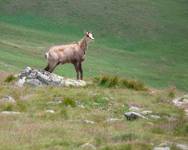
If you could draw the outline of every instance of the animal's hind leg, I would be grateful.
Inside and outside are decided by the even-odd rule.
[[[74,63],[74,65],[77,75],[77,80],[79,80],[79,64],[78,63]]]
[[[80,79],[83,80],[83,72],[82,65],[83,64],[79,63],[79,69],[80,75]]]

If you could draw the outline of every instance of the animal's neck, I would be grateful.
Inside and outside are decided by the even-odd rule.
[[[79,44],[82,51],[83,49],[84,53],[85,55],[85,51],[86,51],[88,46],[88,42],[85,36],[84,38],[80,40]]]

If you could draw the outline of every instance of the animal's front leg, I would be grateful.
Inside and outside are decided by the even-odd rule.
[[[49,63],[44,69],[45,71],[49,71]]]
[[[52,64],[48,66],[50,66],[48,71],[51,73],[53,72],[57,65],[59,65],[59,61],[58,63],[56,62],[52,63],[50,63]]]

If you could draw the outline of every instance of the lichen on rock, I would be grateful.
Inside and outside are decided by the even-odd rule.
[[[63,77],[43,70],[33,69],[30,67],[26,67],[18,76],[18,78],[17,85],[21,87],[26,84],[32,85],[35,86],[49,85],[53,86],[70,87],[82,87],[86,86],[86,82],[82,80],[76,80]]]

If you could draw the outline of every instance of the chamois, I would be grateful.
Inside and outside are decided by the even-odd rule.
[[[81,40],[76,43],[69,44],[65,45],[60,45],[52,46],[45,54],[45,58],[47,59],[48,63],[48,64],[44,70],[45,70],[51,73],[52,72],[53,72],[56,66],[60,64],[71,63],[74,65],[77,75],[77,80],[81,79],[82,81],[83,79],[83,74],[82,63],[85,59],[85,54],[88,47],[88,43],[92,40],[94,40],[93,34],[90,32],[86,32],[84,36]]]

